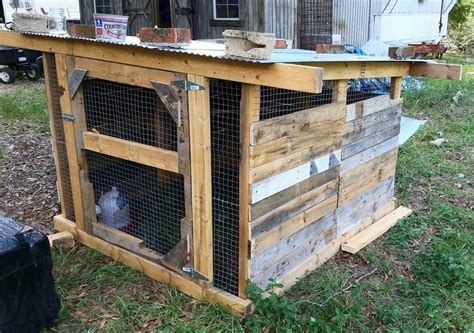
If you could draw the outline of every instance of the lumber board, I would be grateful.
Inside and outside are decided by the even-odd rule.
[[[63,175],[61,169],[57,144],[58,144],[58,134],[56,131],[56,122],[62,122],[62,118],[58,119],[55,116],[53,110],[53,105],[55,97],[51,88],[51,83],[53,79],[50,76],[50,71],[49,66],[47,60],[47,55],[43,53],[43,63],[45,86],[47,98],[48,111],[48,115],[50,127],[51,139],[56,172],[57,186],[58,190],[58,194],[61,207],[61,211],[65,216],[69,216],[73,213],[68,211],[66,203],[65,193],[63,185]]]
[[[268,283],[270,279],[277,279],[293,268],[303,261],[313,253],[321,250],[336,238],[336,226],[334,213],[330,213],[296,233],[280,241],[270,248],[252,259],[251,268],[251,279],[261,287],[265,287]]]
[[[304,131],[291,133],[287,136],[278,139],[254,146],[250,147],[251,167],[254,168],[271,162],[288,156],[296,152],[309,149],[311,148],[314,154],[318,154],[318,150],[322,154],[337,143],[341,141],[341,135],[344,124],[342,117],[341,119],[317,126],[308,131]]]
[[[399,135],[400,131],[400,124],[395,125],[395,126],[380,130],[381,131],[376,131],[372,134],[355,141],[346,145],[342,147],[342,159],[345,159],[378,144],[391,138]]]
[[[360,78],[379,78],[397,76],[405,76],[409,74],[410,68],[410,63],[401,61],[361,61],[355,62],[351,61],[345,62],[319,62],[316,60],[313,62],[300,63],[303,65],[319,67],[324,69],[323,80],[336,80]]]
[[[338,207],[336,214],[338,238],[342,237],[356,228],[368,217],[372,215],[380,208],[385,206],[393,200],[394,192],[394,177],[389,177],[389,178],[379,183],[358,196]]]
[[[338,183],[336,179],[304,194],[297,198],[284,204],[276,209],[256,220],[251,223],[251,238],[253,239],[259,235],[279,226],[282,223],[290,219],[303,212],[309,208],[336,194],[338,189]]]
[[[345,145],[350,142],[357,140],[361,138],[378,132],[386,128],[394,126],[400,123],[402,109],[401,104],[399,104],[379,112],[371,114],[362,118],[359,118],[349,122],[346,122],[344,126],[342,144]]]
[[[240,108],[240,141],[241,145],[239,179],[239,296],[243,298],[247,298],[246,291],[249,278],[249,252],[248,247],[249,239],[249,218],[250,214],[249,210],[250,200],[249,194],[250,190],[250,146],[251,124],[259,120],[260,112],[261,86],[244,84],[242,86]]]
[[[364,181],[369,181],[372,176],[379,174],[379,170],[390,164],[396,163],[398,151],[397,147],[363,164],[340,176],[340,191],[354,184],[360,183]]]
[[[428,63],[412,63],[410,67],[409,75],[413,76],[428,77],[445,79],[454,80],[458,81],[462,79],[462,72],[463,66],[461,65],[450,64]]]
[[[306,227],[310,224],[336,210],[337,204],[337,195],[335,195],[309,208],[305,211],[282,223],[277,227],[259,235],[252,241],[252,258],[273,246],[280,241]]]
[[[295,185],[336,166],[341,162],[341,150],[337,150],[300,165],[294,168],[272,176],[251,185],[250,189],[251,195],[251,204],[254,204],[271,196],[277,193],[285,190]]]
[[[313,176],[287,189],[277,193],[255,204],[250,206],[250,220],[254,221],[258,218],[276,209],[287,202],[293,200],[307,192],[321,186],[326,183],[337,178],[339,173],[339,167],[334,167],[319,174]]]
[[[396,209],[362,231],[349,239],[342,243],[341,248],[343,251],[355,254],[363,248],[381,236],[385,233],[401,219],[411,215],[413,211],[411,209],[401,206]]]
[[[81,156],[80,151],[82,144],[78,139],[76,126],[80,127],[82,117],[78,112],[77,107],[74,107],[73,102],[70,98],[69,89],[69,78],[68,74],[73,70],[74,64],[71,58],[63,55],[55,55],[57,77],[59,86],[63,89],[63,93],[60,97],[60,103],[62,115],[73,115],[78,121],[77,123],[69,121],[65,119],[63,121],[64,133],[70,177],[72,197],[75,215],[75,221],[79,229],[85,230],[85,218],[83,200],[83,193],[81,190]]]
[[[62,247],[66,248],[70,248],[74,246],[74,238],[72,234],[70,232],[66,231],[62,231],[62,232],[55,233],[53,234],[47,235],[49,243],[51,248],[58,248]]]
[[[389,151],[398,147],[398,136],[392,138],[354,155],[348,158],[342,160],[340,166],[340,172],[341,176],[353,169]]]
[[[390,93],[390,98],[395,99],[397,99],[401,97],[402,87],[402,83],[403,77],[393,77],[391,78]]]
[[[191,159],[190,163],[191,173],[192,213],[193,219],[193,239],[194,269],[208,278],[209,282],[202,282],[205,284],[211,283],[213,279],[213,244],[212,221],[212,202],[211,147],[211,133],[209,79],[205,77],[192,75],[188,75],[188,80],[204,87],[204,90],[188,91],[188,109]]]
[[[142,272],[151,278],[175,287],[180,291],[194,298],[205,301],[213,302],[217,302],[235,313],[246,314],[251,310],[251,302],[234,296],[226,292],[213,288],[206,289],[197,283],[181,275],[170,270],[159,264],[118,246],[109,243],[99,238],[93,236],[77,228],[76,224],[60,215],[54,217],[54,225],[56,230],[69,232],[73,235],[75,240],[124,264],[132,268]]]
[[[137,163],[146,165],[176,173],[179,171],[178,164],[178,153],[176,152],[160,148],[113,137],[97,133],[89,132],[84,132],[83,135],[84,145],[84,149],[92,151]]]
[[[386,160],[382,163],[377,165],[371,163],[368,165],[362,165],[360,168],[356,168],[354,174],[361,178],[359,181],[348,184],[346,184],[353,181],[346,182],[344,187],[340,186],[339,197],[339,203],[340,205],[356,197],[360,194],[384,180],[395,175],[396,164],[397,160],[395,156]],[[350,179],[349,173],[344,175],[345,179]]]
[[[251,127],[252,134],[251,139],[251,145],[256,145],[272,141],[284,137],[291,137],[297,133],[309,131],[312,132],[314,127],[327,123],[331,123],[343,118],[345,114],[346,104],[342,101],[312,108],[273,118],[253,123]]]
[[[336,239],[325,247],[317,252],[312,254],[309,256],[295,267],[288,271],[276,280],[277,283],[281,283],[284,287],[277,290],[277,294],[281,294],[287,290],[297,282],[301,278],[322,265],[337,254],[340,249],[340,241]]]
[[[88,77],[100,79],[130,85],[153,89],[151,82],[152,81],[168,85],[173,81],[178,80],[177,75],[172,72],[147,68],[130,65],[122,64],[106,61],[97,60],[80,57],[75,57],[75,63],[78,68],[86,69]]]
[[[387,95],[382,95],[367,99],[363,101],[358,102],[347,105],[346,118],[346,122],[352,121],[358,118],[361,118],[393,107],[397,105],[402,104],[403,100],[400,98],[396,99],[392,99]]]
[[[379,203],[380,206],[374,204],[372,213],[367,217],[361,220],[360,219],[356,222],[351,230],[347,231],[343,234],[338,234],[339,239],[341,239],[341,242],[346,240],[350,238],[361,231],[391,212],[397,208],[397,203],[396,199],[390,199],[385,203]],[[373,203],[369,203],[370,206]]]
[[[262,165],[251,168],[251,183],[253,184],[273,176],[302,167],[306,168],[308,167],[302,165],[311,165],[312,161],[319,158],[323,158],[329,155],[333,152],[339,152],[341,147],[341,139],[339,136],[329,144],[325,143],[321,145],[314,143],[311,147],[304,149]]]
[[[0,39],[3,45],[59,54],[70,55],[97,60],[174,72],[186,73],[201,76],[252,84],[312,93],[321,93],[323,83],[323,70],[319,67],[296,64],[267,64],[247,62],[227,59],[218,59],[196,55],[164,51],[139,47],[131,45],[124,45],[86,40],[57,38],[48,36],[29,35],[12,32],[0,31]]]

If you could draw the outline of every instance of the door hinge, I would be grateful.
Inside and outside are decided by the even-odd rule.
[[[186,273],[192,277],[190,278],[197,279],[207,281],[209,281],[209,278],[193,268],[193,267],[188,266],[184,266],[183,268],[182,266],[182,271]]]
[[[171,84],[180,89],[182,89],[188,91],[197,91],[204,90],[206,89],[202,86],[198,84],[188,80],[179,80],[175,81],[172,81]]]

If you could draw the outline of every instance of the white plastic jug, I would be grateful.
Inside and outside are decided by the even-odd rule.
[[[100,222],[115,228],[120,229],[126,227],[129,223],[130,220],[129,205],[125,197],[118,191],[116,187],[112,187],[111,191],[107,192],[101,196],[98,202],[99,210],[98,218]]]

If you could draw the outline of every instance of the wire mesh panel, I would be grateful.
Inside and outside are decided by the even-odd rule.
[[[53,128],[50,128],[54,134],[54,144],[56,148],[58,170],[61,180],[61,188],[58,190],[62,191],[61,196],[64,202],[66,212],[62,212],[65,217],[71,221],[75,221],[75,216],[69,170],[69,164],[67,156],[67,149],[65,139],[62,113],[60,103],[60,98],[63,93],[63,89],[59,86],[55,60],[55,55],[50,53],[45,53],[44,56],[46,61],[48,74],[47,75],[49,80],[45,83],[48,84],[51,112],[50,117],[52,117],[51,122]]]
[[[318,94],[301,92],[265,86],[261,86],[261,97],[260,120],[264,120],[285,115],[326,104],[331,103],[332,95],[332,81],[324,81],[323,90],[322,92]]]
[[[350,104],[368,99],[374,97],[389,94],[390,90],[390,78],[362,78],[356,79],[349,80],[348,85],[348,89],[347,104]]]
[[[214,286],[236,295],[238,294],[239,254],[239,176],[240,154],[240,113],[241,83],[219,80],[210,80],[211,115],[211,138],[212,160],[212,184],[213,226],[214,256]]]
[[[86,152],[89,179],[93,186],[96,203],[99,208],[98,221],[104,223],[143,240],[145,246],[162,254],[167,254],[181,239],[181,219],[185,217],[184,188],[184,180],[182,175],[127,161],[93,152]],[[114,217],[113,221],[110,217],[111,212]]]
[[[84,97],[87,126],[88,130],[102,134],[170,150],[177,151],[177,128],[176,124],[164,105],[158,97],[154,90],[108,81],[96,79],[86,79],[84,83]]]
[[[333,9],[333,0],[300,0],[299,6],[300,14],[300,34],[301,48],[306,49],[314,50],[316,43],[332,43],[332,31]]]

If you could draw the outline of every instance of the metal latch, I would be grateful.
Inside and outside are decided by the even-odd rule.
[[[64,114],[63,113],[62,118],[65,120],[73,122],[75,121],[75,116],[71,114]]]
[[[180,89],[182,89],[188,91],[195,91],[204,90],[206,89],[202,86],[198,84],[188,80],[179,80],[175,81],[172,81],[171,84]]]
[[[192,267],[188,266],[184,266],[183,268],[182,266],[182,271],[190,275],[191,277],[192,278],[207,281],[209,281],[209,278],[201,273],[197,271]]]

